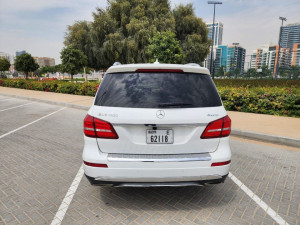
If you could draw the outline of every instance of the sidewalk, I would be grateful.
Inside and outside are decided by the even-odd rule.
[[[237,112],[230,111],[228,113],[232,121],[232,134],[238,136],[266,141],[300,147],[300,119],[296,118],[276,116],[260,114]],[[14,97],[23,98],[35,101],[39,101],[59,105],[87,110],[92,104],[94,97],[73,95],[29,90],[19,89],[14,88],[0,87],[0,95],[8,95]]]

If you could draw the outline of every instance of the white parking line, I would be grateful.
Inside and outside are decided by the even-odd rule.
[[[60,225],[64,217],[71,202],[76,191],[83,176],[84,172],[83,168],[83,164],[82,164],[70,187],[61,204],[53,220],[52,221],[51,225]]]
[[[67,107],[64,107],[56,111],[46,115],[34,121],[20,127],[16,129],[4,134],[0,136],[0,140],[1,139],[7,136],[8,135],[20,130],[26,127],[39,121],[52,115],[66,108]]]
[[[51,223],[51,225],[59,225],[61,224],[71,202],[79,185],[84,174],[83,165],[84,164],[82,164],[72,183],[59,208],[56,214]],[[254,201],[274,220],[280,225],[290,225],[281,217],[269,206],[261,199],[256,195],[246,186],[237,178],[230,172],[229,173],[228,177],[230,177],[233,182],[238,186]]]
[[[234,183],[238,186],[254,201],[266,212],[269,216],[279,224],[282,225],[288,225],[288,223],[281,217],[269,206],[261,199],[256,195],[246,186],[237,178],[230,172],[229,171],[229,175],[228,175]]]
[[[1,110],[0,111],[1,112],[13,109],[17,108],[28,105],[33,104],[33,102],[29,103],[28,103],[17,106],[5,109]]]

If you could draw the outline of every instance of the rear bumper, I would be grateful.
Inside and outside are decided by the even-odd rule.
[[[182,182],[192,182],[205,181],[201,183],[207,183],[207,181],[218,180],[229,173],[230,164],[222,166],[211,167],[211,162],[208,161],[204,162],[195,161],[193,162],[167,162],[169,163],[139,162],[134,163],[132,162],[122,162],[108,163],[108,168],[100,168],[84,165],[84,171],[86,176],[91,177],[95,181],[94,183],[108,182],[113,183],[159,183]]]
[[[152,186],[156,183],[156,186],[172,186],[201,185],[211,183],[219,183],[225,180],[226,177],[229,172],[230,164],[219,166],[212,166],[213,163],[231,161],[231,153],[229,145],[228,137],[225,138],[221,138],[218,148],[215,152],[199,154],[199,157],[192,157],[188,154],[179,159],[177,156],[174,158],[169,156],[166,158],[162,155],[154,155],[150,157],[148,156],[144,158],[134,156],[125,158],[121,157],[110,157],[109,154],[100,152],[97,145],[94,143],[85,146],[83,153],[83,161],[91,163],[106,164],[108,168],[102,168],[90,166],[84,164],[83,166],[85,174],[93,185],[103,185],[124,186],[126,185],[135,186],[139,185],[144,186]],[[191,158],[196,161],[190,161]]]
[[[216,184],[223,183],[227,177],[229,175],[228,174],[219,177],[214,179],[205,180],[193,181],[172,182],[119,182],[107,181],[97,180],[96,178],[90,177],[85,174],[85,175],[91,184],[97,186],[103,186],[124,187],[156,187],[171,186],[175,187],[186,186],[202,186],[208,184]]]

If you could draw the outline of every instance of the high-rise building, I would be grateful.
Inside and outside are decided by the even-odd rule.
[[[246,49],[240,46],[239,43],[234,43],[231,45],[223,45],[217,46],[214,48],[215,62],[214,66],[215,70],[215,74],[219,69],[219,68],[223,66],[225,68],[225,72],[228,72],[233,71],[237,69],[242,73],[244,72]]]
[[[223,28],[223,24],[220,22],[215,22],[214,24],[210,23],[206,23],[207,28],[209,29],[208,38],[208,39],[213,40],[214,40],[214,45],[216,46],[218,45],[222,45]],[[214,27],[214,39],[212,37],[213,29]]]
[[[281,34],[280,45],[282,48],[286,48],[293,49],[293,45],[297,43],[300,43],[300,23],[296,23],[294,24],[289,24],[285,26],[282,27]]]
[[[300,66],[300,43],[295,44],[293,45],[292,54],[291,66]]]
[[[49,66],[55,66],[55,60],[54,58],[44,57],[33,57],[36,62],[40,67]]]
[[[280,44],[281,48],[286,48],[290,49],[289,59],[291,64],[292,61],[293,51],[294,44],[300,43],[300,23],[296,23],[292,24],[289,24],[285,26],[282,27],[280,40]]]
[[[21,50],[23,51],[18,51],[16,52],[16,56],[18,56],[22,54],[25,54],[26,52],[26,50]]]
[[[270,46],[266,45],[261,48],[256,49],[258,50],[253,51],[253,53],[251,56],[250,64],[250,68],[260,69],[263,65],[269,67],[267,68],[273,71],[273,75],[275,75],[278,56],[279,58],[279,67],[288,67],[290,63],[289,57],[290,53],[290,49],[288,48],[281,48],[280,50],[280,54],[278,55],[279,46],[277,45]]]

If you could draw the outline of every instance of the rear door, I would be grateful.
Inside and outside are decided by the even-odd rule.
[[[149,72],[129,73],[125,73],[107,74],[101,85],[96,97],[92,113],[94,117],[110,122],[113,126],[119,137],[118,139],[97,139],[98,145],[101,151],[107,153],[140,154],[175,154],[214,152],[217,148],[219,143],[219,138],[207,139],[200,139],[201,135],[209,122],[225,116],[226,112],[223,107],[215,87],[209,75],[184,73],[157,72],[153,73]]]

